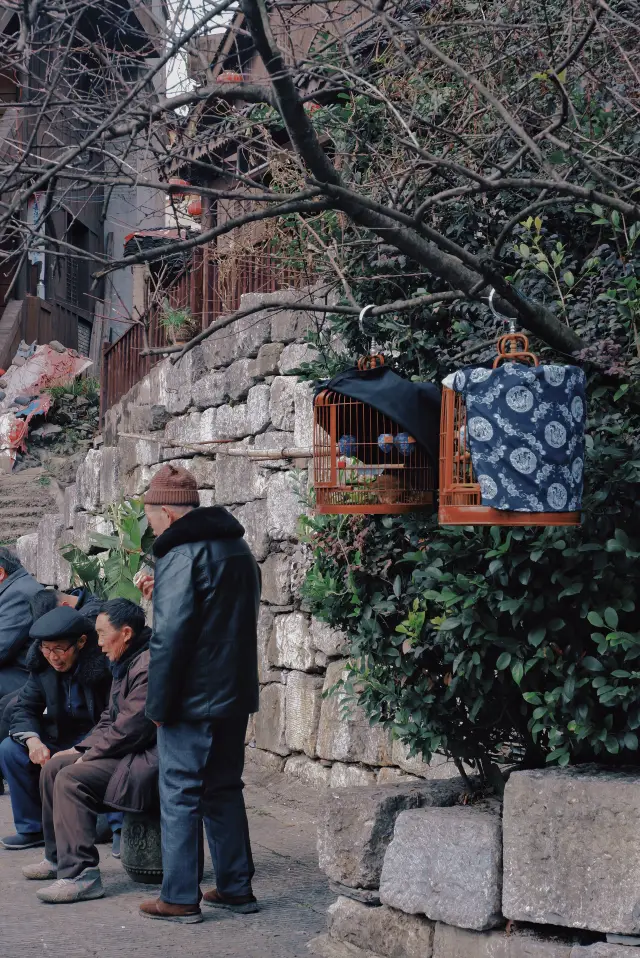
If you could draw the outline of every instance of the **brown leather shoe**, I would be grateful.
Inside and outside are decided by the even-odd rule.
[[[181,923],[198,923],[203,921],[202,913],[198,905],[186,905],[166,903],[160,899],[149,900],[142,903],[139,910],[141,915],[148,918],[171,921]]]
[[[244,896],[230,896],[222,895],[217,888],[207,892],[203,896],[203,902],[212,907],[224,908],[240,914],[249,914],[259,912],[259,906],[255,897],[251,894]]]

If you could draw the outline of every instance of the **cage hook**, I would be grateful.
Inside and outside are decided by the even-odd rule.
[[[495,288],[492,287],[489,297],[489,306],[494,317],[494,318],[500,322],[509,323],[509,332],[513,335],[516,331],[516,325],[514,320],[504,316],[497,311],[494,305],[494,299],[496,292]]]
[[[367,336],[364,326],[364,319],[368,310],[370,310],[374,308],[376,304],[368,304],[363,307],[360,312],[358,321],[360,329],[363,335]],[[376,349],[375,340],[371,337],[370,347],[370,351],[371,355],[375,355]]]

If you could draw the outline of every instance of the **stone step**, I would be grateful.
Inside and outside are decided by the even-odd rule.
[[[338,941],[325,934],[317,937],[308,942],[307,947],[311,953],[319,958],[382,958],[378,954],[362,949],[349,943]]]

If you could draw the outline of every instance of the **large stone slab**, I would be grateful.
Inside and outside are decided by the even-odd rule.
[[[291,578],[291,558],[284,553],[274,553],[269,555],[262,565],[262,600],[273,605],[289,605],[292,599]]]
[[[406,810],[431,806],[449,806],[454,804],[462,789],[462,782],[438,781],[408,786],[394,786],[342,789],[331,791],[324,806],[318,830],[318,851],[320,868],[334,881],[350,887],[376,889],[379,885],[384,856],[392,837],[397,816]]]
[[[316,753],[317,732],[320,713],[323,681],[321,677],[293,670],[287,677],[286,692],[286,744],[293,752],[303,752],[312,759]]]
[[[363,710],[351,702],[346,702],[344,693],[337,691],[324,697],[322,704],[318,736],[317,751],[319,757],[327,760],[351,763],[361,762],[368,765],[377,766],[391,765],[391,735],[379,726],[372,727]],[[325,677],[324,692],[329,693],[346,674],[344,661],[340,660],[329,664]]]
[[[379,958],[381,957],[371,952],[348,943],[339,941],[326,934],[313,938],[307,945],[308,950],[319,958]]]
[[[330,783],[331,789],[348,789],[356,787],[374,787],[377,783],[377,776],[373,769],[357,765],[350,765],[339,762],[335,762],[331,768]]]
[[[257,635],[258,643],[258,671],[260,684],[267,684],[271,682],[281,682],[283,675],[281,671],[273,668],[269,658],[275,621],[274,616],[265,605],[261,605],[259,613]]]
[[[257,464],[239,456],[218,455],[215,462],[214,484],[217,504],[224,505],[249,502],[266,496],[267,479],[264,472]]]
[[[271,538],[277,541],[297,538],[300,516],[305,510],[303,500],[306,490],[305,483],[301,476],[286,472],[278,472],[273,474],[269,480],[267,488],[267,530]]]
[[[322,765],[321,763],[313,761],[305,755],[294,755],[286,760],[284,771],[287,777],[313,787],[329,788],[331,769]]]
[[[70,566],[60,555],[58,547],[58,540],[65,531],[64,526],[64,520],[62,516],[52,514],[43,516],[38,525],[38,533],[36,578],[44,586],[57,586],[64,589],[70,586]]]
[[[96,512],[100,510],[100,496],[102,461],[103,454],[101,449],[90,449],[85,459],[78,469],[76,476],[77,500],[80,508],[89,512]]]
[[[575,946],[571,951],[570,958],[636,958],[640,953],[638,946],[635,946],[635,950],[629,946],[613,944],[605,942],[601,942],[588,946]]]
[[[440,923],[436,925],[433,953],[433,958],[573,958],[573,954],[571,944],[526,930],[515,929],[509,935],[502,931],[482,932],[469,931]],[[633,958],[632,954],[620,958]]]
[[[65,528],[70,529],[73,527],[74,517],[79,508],[77,492],[77,486],[75,483],[66,487],[64,491],[63,506],[63,515]]]
[[[385,906],[371,907],[349,898],[341,897],[328,908],[328,929],[330,937],[373,952],[385,958],[431,958],[433,953],[434,923],[418,916],[408,915]]]
[[[307,616],[300,612],[276,616],[275,624],[269,656],[270,662],[274,667],[307,671],[315,669],[315,655],[310,645],[309,626],[309,620]]]
[[[413,809],[401,813],[397,818],[393,839],[386,853],[380,881],[380,897],[382,902],[410,914],[423,914],[430,918],[460,927],[476,930],[489,929],[501,924],[502,855],[501,822],[498,813],[471,807]]]
[[[23,567],[33,576],[37,578],[38,546],[38,533],[35,532],[30,534],[19,537],[16,542],[16,553]]]
[[[504,856],[505,866],[503,910],[507,918],[632,935],[640,932],[640,770],[615,771],[589,766],[575,768],[512,773],[505,792],[504,833]]]
[[[122,497],[122,488],[120,479],[121,463],[121,455],[119,447],[104,447],[102,451],[102,463],[100,477],[100,502],[103,507],[118,502]]]
[[[310,631],[313,648],[322,652],[329,657],[336,657],[344,654],[347,638],[346,634],[340,630],[332,628],[329,624],[312,617]]]
[[[302,343],[294,343],[285,347],[280,356],[279,367],[282,374],[286,374],[291,373],[300,368],[303,364],[314,362],[319,356],[318,350],[308,344]]]
[[[301,382],[296,385],[294,400],[295,411],[294,440],[297,447],[312,450],[313,446],[313,386],[307,382]]]
[[[284,756],[288,755],[291,751],[286,742],[286,713],[285,694],[286,688],[283,684],[273,683],[262,687],[260,694],[260,708],[255,717],[255,739],[257,747]]]
[[[274,379],[271,389],[270,404],[270,414],[273,427],[278,430],[293,431],[295,423],[295,394],[297,381],[295,377],[279,376]]]
[[[263,561],[268,555],[270,542],[266,522],[266,502],[262,500],[255,500],[231,511],[245,529],[245,537],[257,561]]]

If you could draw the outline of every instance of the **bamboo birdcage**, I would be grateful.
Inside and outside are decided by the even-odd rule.
[[[425,449],[397,423],[368,404],[327,389],[317,395],[314,404],[314,484],[317,512],[327,514],[399,514],[434,508],[436,499],[436,471]]]
[[[580,524],[581,512],[524,512],[500,510],[482,504],[480,485],[475,481],[468,444],[467,411],[464,396],[445,386],[442,393],[441,415],[438,520],[440,525],[553,526],[575,526]],[[502,361],[530,362],[538,366],[538,358],[530,351],[527,337],[518,333],[510,333],[501,337],[497,343],[498,355],[493,364],[495,369]]]

